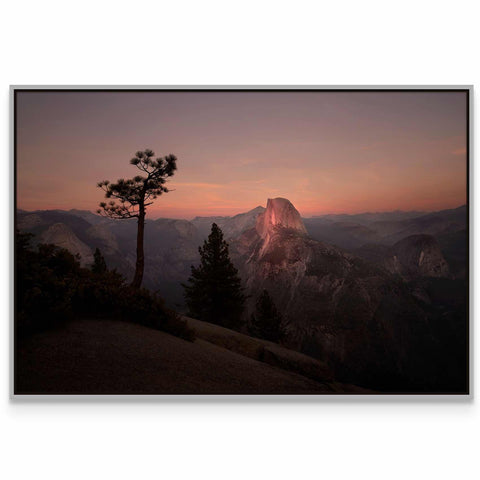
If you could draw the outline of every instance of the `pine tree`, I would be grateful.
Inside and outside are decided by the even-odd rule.
[[[233,265],[229,257],[228,244],[224,241],[221,229],[213,222],[209,237],[199,249],[202,263],[197,267],[191,266],[191,275],[188,281],[189,285],[182,284],[185,290],[185,296],[190,316],[198,319],[217,324],[230,328],[239,328],[241,324],[241,316],[243,312],[245,299],[237,269]]]
[[[94,253],[94,262],[91,267],[92,272],[98,274],[102,274],[106,272],[107,268],[105,260],[100,251],[97,247]]]
[[[283,338],[284,334],[282,327],[282,318],[269,294],[267,290],[263,290],[257,301],[255,314],[252,315],[250,329],[250,333],[255,336],[261,338],[274,342],[278,342]]]
[[[135,157],[131,159],[130,163],[141,171],[143,175],[138,175],[131,179],[119,179],[116,184],[105,180],[96,185],[104,190],[106,199],[114,199],[107,202],[101,202],[98,213],[113,219],[122,219],[137,218],[137,240],[135,273],[131,286],[136,289],[140,288],[144,272],[144,237],[145,219],[147,208],[158,196],[170,192],[165,185],[167,178],[173,176],[177,168],[176,163],[177,158],[171,154],[164,157],[154,159],[154,152],[149,149],[136,152]]]

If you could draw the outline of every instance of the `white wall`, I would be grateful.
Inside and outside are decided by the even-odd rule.
[[[10,2],[2,7],[1,44],[1,138],[3,151],[1,196],[4,205],[8,205],[8,84],[312,84],[327,85],[394,84],[480,84],[478,53],[478,15],[473,1],[450,2],[407,0],[397,3],[381,1],[310,2],[254,1],[233,2],[217,1],[86,1],[75,3],[48,1]],[[356,401],[327,399],[291,402],[149,401],[135,402],[48,402],[24,403],[8,401],[9,345],[8,322],[8,239],[10,228],[5,206],[0,263],[2,306],[0,425],[0,471],[5,479],[166,478],[244,479],[311,478],[426,479],[478,478],[480,414],[477,400],[449,402],[383,399]],[[479,368],[476,360],[475,373],[477,383]]]

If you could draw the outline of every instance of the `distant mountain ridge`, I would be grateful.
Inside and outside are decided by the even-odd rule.
[[[257,216],[266,209],[258,206],[248,212],[230,217],[198,217],[192,221],[177,219],[160,218],[155,220],[147,219],[145,231],[145,251],[146,261],[144,279],[144,285],[151,290],[160,291],[170,306],[179,307],[183,305],[183,290],[179,284],[186,281],[190,273],[190,266],[198,263],[198,248],[209,234],[213,221],[218,222],[227,239],[238,236],[245,230],[255,225]],[[17,210],[17,227],[22,231],[33,233],[35,243],[48,242],[69,250],[73,253],[80,255],[82,265],[87,266],[93,262],[93,255],[95,248],[99,248],[104,256],[109,268],[115,268],[128,279],[132,277],[135,265],[136,235],[137,230],[136,219],[116,221],[84,210],[72,209],[68,211],[60,210],[39,210],[31,212]]]
[[[357,248],[365,244],[372,243],[387,245],[392,245],[403,238],[411,235],[420,234],[441,235],[467,229],[467,207],[463,205],[455,209],[451,209],[417,215],[418,212],[402,212],[402,217],[409,217],[398,219],[386,218],[391,214],[395,217],[395,212],[374,215],[383,215],[385,219],[379,220],[375,217],[367,217],[371,214],[365,214],[346,216],[328,216],[303,219],[310,236],[318,240],[334,244],[347,249]]]
[[[367,244],[374,252],[391,245],[412,234],[429,234],[437,237],[448,263],[455,265],[453,273],[457,276],[465,275],[466,244],[465,240],[466,218],[466,206],[455,209],[417,216],[417,212],[400,212],[402,217],[411,214],[411,218],[385,221],[377,221],[378,216],[388,217],[397,216],[398,212],[386,212],[382,214],[359,214],[368,217],[369,224],[332,221],[333,217],[305,218],[295,215],[295,221],[303,233],[312,238],[358,254],[357,249]],[[145,251],[147,259],[144,284],[150,289],[162,291],[173,299],[171,305],[183,305],[183,294],[178,282],[186,281],[190,272],[190,265],[198,263],[198,247],[208,235],[213,222],[218,223],[228,242],[235,242],[243,233],[257,226],[257,219],[266,212],[266,207],[258,206],[250,211],[229,217],[197,217],[190,221],[186,220],[161,218],[154,220],[147,219],[145,234]],[[91,262],[95,248],[100,248],[110,268],[116,268],[128,278],[133,275],[135,260],[136,219],[115,221],[84,210],[72,209],[68,211],[59,210],[17,211],[17,226],[21,230],[36,234],[36,241],[44,241],[46,231],[54,224],[64,224],[62,228],[57,227],[55,234],[51,231],[48,237],[49,241],[61,245],[82,256],[82,263],[87,264]]]
[[[374,212],[364,212],[356,214],[332,214],[316,215],[309,218],[314,219],[319,219],[331,222],[350,222],[362,224],[369,224],[376,221],[397,221],[409,219],[425,215],[429,213],[424,211],[408,211],[394,210],[396,211]]]

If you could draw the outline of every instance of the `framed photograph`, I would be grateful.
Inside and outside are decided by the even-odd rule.
[[[469,277],[469,174],[471,87],[216,87],[84,87],[12,87],[14,190],[14,246],[13,395],[470,395]]]

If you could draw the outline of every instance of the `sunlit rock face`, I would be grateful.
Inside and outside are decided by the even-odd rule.
[[[306,235],[307,231],[299,213],[289,200],[282,198],[277,198],[273,199],[268,199],[267,204],[266,211],[257,217],[256,230],[261,237],[264,238],[274,233],[276,229],[281,228],[294,230],[297,233]]]

